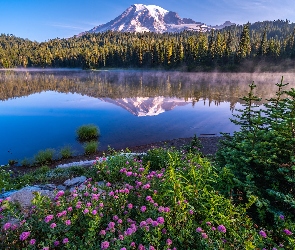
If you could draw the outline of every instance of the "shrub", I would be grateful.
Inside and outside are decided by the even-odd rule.
[[[84,151],[85,155],[88,155],[96,153],[98,148],[98,142],[96,141],[89,141],[91,142],[86,142],[84,145]]]
[[[18,161],[11,159],[13,160],[9,160],[8,163],[10,166],[13,166],[18,163]]]
[[[35,160],[35,164],[40,165],[44,164],[48,164],[52,162],[53,160],[54,152],[56,152],[52,149],[45,149],[47,150],[42,150],[37,153],[34,158]]]
[[[78,128],[76,132],[77,132],[77,136],[79,141],[89,141],[95,139],[96,139],[100,136],[100,132],[98,127],[96,125],[90,124],[88,125],[83,125]]]
[[[287,216],[294,220],[295,208],[295,192],[294,188],[295,182],[294,154],[295,142],[294,124],[295,118],[295,90],[285,91],[281,90],[285,85],[281,80],[281,84],[277,84],[278,90],[275,97],[267,101],[264,109],[258,109],[255,103],[260,99],[254,95],[255,86],[253,82],[250,86],[250,91],[248,96],[243,97],[245,108],[238,114],[233,122],[241,127],[240,132],[235,132],[232,137],[228,136],[222,143],[223,145],[217,153],[217,161],[220,168],[225,168],[234,176],[233,181],[227,186],[231,187],[231,194],[235,199],[236,202],[247,202],[253,195],[257,197],[255,204],[257,205],[251,208],[251,213],[249,213],[258,223],[265,224],[272,224],[274,219],[280,214],[289,215]],[[287,98],[282,98],[284,93]]]
[[[31,165],[31,160],[27,158],[24,158],[21,162],[21,166],[28,167],[32,166]]]
[[[188,145],[185,145],[181,148],[183,148],[183,150],[190,152],[198,153],[202,153],[200,151],[201,147],[202,149],[203,147],[200,140],[199,139],[195,134],[191,141]]]
[[[60,154],[62,159],[67,159],[72,157],[73,155],[73,153],[70,146],[66,146],[64,147],[60,150]]]
[[[143,164],[147,165],[148,163],[151,170],[159,170],[166,167],[169,157],[168,153],[169,149],[161,148],[155,148],[148,150],[146,155],[143,158]]]

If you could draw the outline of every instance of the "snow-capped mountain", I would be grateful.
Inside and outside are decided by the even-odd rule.
[[[158,97],[152,97],[154,98],[146,97],[125,98],[121,99],[101,98],[103,101],[114,104],[123,108],[128,111],[134,115],[139,117],[144,116],[155,116],[165,112],[165,111],[169,111],[173,109],[178,106],[184,106],[192,102],[192,100],[188,100],[186,101],[183,99],[175,98],[171,98],[160,96]]]
[[[110,30],[114,31],[131,32],[156,32],[160,33],[167,32],[176,32],[185,30],[206,31],[210,30],[213,28],[217,29],[221,27],[232,25],[232,23],[228,21],[220,26],[216,26],[212,27],[200,22],[197,22],[189,18],[182,18],[175,12],[166,10],[156,5],[152,5],[134,4],[128,8],[119,16],[107,23],[97,26],[90,30],[86,32],[79,34],[103,32]]]

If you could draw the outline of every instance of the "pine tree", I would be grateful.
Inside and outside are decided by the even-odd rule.
[[[241,59],[249,57],[251,52],[251,46],[250,35],[249,24],[247,24],[243,26],[243,30],[241,34],[240,39],[238,51],[238,58]]]

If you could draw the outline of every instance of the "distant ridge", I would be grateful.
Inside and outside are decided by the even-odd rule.
[[[160,7],[155,5],[133,4],[128,8],[120,15],[114,19],[105,24],[99,25],[88,31],[84,32],[78,35],[82,35],[88,33],[95,33],[109,31],[136,32],[155,32],[159,33],[170,32],[179,32],[185,30],[191,30],[203,32],[208,31],[212,29],[220,29],[228,26],[235,25],[229,21],[227,21],[223,24],[214,26],[207,25],[201,22],[197,22],[189,18],[182,18],[175,12],[166,10]]]

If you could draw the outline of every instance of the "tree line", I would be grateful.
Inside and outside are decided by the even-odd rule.
[[[77,36],[67,39],[52,39],[41,43],[5,34],[0,34],[0,67],[4,68],[21,67],[67,67],[88,69],[111,68],[161,68],[168,69],[181,68],[189,70],[208,70],[217,68],[227,70],[234,70],[246,61],[259,62],[263,61],[269,63],[277,64],[287,59],[293,63],[295,56],[295,24],[287,20],[257,22],[252,24],[248,23],[244,25],[235,25],[219,30],[213,30],[206,32],[185,31],[178,33],[166,33],[162,34],[149,32],[141,33],[119,32],[110,31],[101,33],[89,33],[82,36]]]

